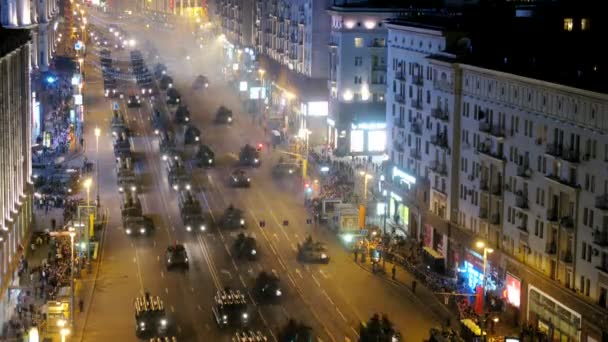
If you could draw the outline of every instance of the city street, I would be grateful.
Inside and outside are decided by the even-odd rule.
[[[181,221],[177,203],[177,193],[169,186],[164,162],[160,157],[157,139],[150,124],[151,105],[147,99],[140,108],[127,108],[126,99],[116,101],[133,133],[131,141],[135,157],[135,169],[143,192],[140,196],[144,214],[152,217],[156,230],[149,236],[126,236],[121,225],[120,203],[110,129],[113,101],[104,98],[97,51],[89,51],[85,64],[85,142],[89,160],[99,163],[99,179],[94,181],[94,188],[98,185],[101,204],[109,210],[110,216],[105,233],[99,274],[81,338],[86,341],[135,341],[133,299],[147,291],[162,298],[170,316],[170,320],[180,341],[229,341],[232,330],[221,331],[214,322],[211,308],[216,290],[228,287],[247,292],[250,301],[251,329],[263,331],[271,340],[290,318],[309,324],[322,341],[353,341],[357,339],[359,323],[367,320],[374,313],[386,313],[403,335],[405,341],[421,341],[428,337],[429,328],[440,325],[439,319],[411,293],[359,267],[333,234],[321,227],[305,224],[310,217],[303,203],[303,187],[298,179],[275,180],[270,171],[282,154],[279,150],[263,149],[261,168],[245,169],[252,182],[251,188],[235,189],[228,185],[228,176],[234,168],[240,148],[246,144],[267,143],[262,128],[253,124],[249,114],[242,112],[237,94],[223,82],[220,72],[221,60],[219,45],[201,49],[190,41],[192,36],[171,31],[147,30],[131,21],[122,25],[125,30],[134,34],[143,53],[143,42],[148,39],[163,55],[158,59],[165,62],[185,103],[190,107],[193,122],[202,132],[202,139],[216,154],[217,166],[210,169],[191,168],[191,183],[208,217],[208,230],[203,233],[186,231]],[[238,260],[232,253],[232,246],[238,232],[222,230],[217,227],[218,218],[230,204],[246,211],[246,233],[256,238],[260,252],[257,261]],[[250,289],[261,270],[278,274],[286,293],[278,304],[256,304]],[[297,246],[309,235],[328,244],[331,261],[328,265],[301,264],[296,258]],[[190,260],[190,270],[182,271],[166,271],[164,257],[166,247],[176,242],[185,244]],[[212,121],[219,104],[229,107],[236,115],[232,126],[216,126]],[[207,75],[211,81],[208,90],[195,92],[190,87],[197,74]],[[135,82],[123,81],[120,86],[126,95],[139,92]],[[111,57],[128,65],[128,51],[113,52]],[[104,14],[92,12],[89,19],[95,26],[103,22]],[[102,129],[97,153],[94,132],[95,126]],[[147,60],[148,68],[152,68],[156,61]],[[259,221],[265,221],[265,227],[260,227]]]

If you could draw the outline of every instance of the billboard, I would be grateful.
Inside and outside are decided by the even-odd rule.
[[[505,287],[503,291],[503,296],[509,304],[513,305],[514,307],[519,308],[521,299],[521,281],[509,273],[506,273],[506,282]]]

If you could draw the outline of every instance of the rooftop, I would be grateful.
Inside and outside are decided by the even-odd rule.
[[[6,29],[0,26],[0,58],[1,58],[20,47],[27,43],[30,39],[30,34],[29,30],[17,29]]]
[[[481,67],[600,93],[608,93],[608,51],[604,50],[601,45],[603,28],[598,20],[594,21],[594,17],[588,17],[592,29],[565,31],[564,18],[574,18],[576,27],[581,27],[584,14],[579,13],[571,16],[565,12],[544,11],[542,15],[530,17],[516,17],[510,12],[503,9],[490,15],[478,15],[474,13],[413,16],[391,20],[389,24],[439,30],[445,32],[448,40],[446,52],[457,56],[452,61]],[[433,57],[445,60],[445,57]]]
[[[330,10],[342,12],[365,12],[369,11],[374,12],[388,12],[398,10],[409,10],[419,8],[438,8],[442,6],[443,2],[442,0],[402,0],[402,1],[386,0],[334,0],[330,6]]]

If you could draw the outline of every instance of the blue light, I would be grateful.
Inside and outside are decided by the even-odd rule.
[[[47,83],[52,84],[56,81],[56,78],[53,76],[48,76],[46,79]]]

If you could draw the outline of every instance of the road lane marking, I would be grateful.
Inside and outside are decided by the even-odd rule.
[[[313,275],[315,274],[313,274],[311,275],[313,280],[319,288],[320,286],[321,288],[321,285],[317,278]]]
[[[202,311],[202,307],[199,305],[197,305],[197,309],[200,311]]]
[[[282,260],[283,259],[278,259],[279,263],[283,269],[283,270],[287,270],[286,266],[285,265]]]
[[[167,286],[165,289],[165,293],[168,294],[168,291],[169,293]]]
[[[296,252],[298,251],[296,245],[293,243],[290,244],[290,245],[293,251]]]
[[[298,276],[302,279],[303,279],[303,276],[301,272],[297,267],[295,270],[295,271]]]
[[[277,254],[277,252],[272,244],[273,243],[269,243],[272,253],[276,256]]]
[[[360,337],[359,333],[356,329],[351,326],[350,328],[352,332],[353,331],[355,335],[355,337],[356,335],[358,339]]]
[[[242,276],[240,275],[239,274],[239,278],[241,282],[244,287],[247,287],[245,282]]]
[[[335,308],[338,313],[344,321],[345,322],[347,322],[347,319],[341,311],[336,305]]]
[[[238,273],[239,270],[236,263],[235,262],[233,258],[231,258],[231,261],[233,266],[237,273]]]
[[[329,302],[333,305],[335,305],[335,304],[328,294],[325,290],[322,290],[323,295],[324,295]]]
[[[161,278],[164,278],[164,272],[162,271],[159,273],[161,274]]]
[[[172,306],[171,304],[170,309],[173,314],[175,311],[175,309],[173,305]]]
[[[295,281],[291,275],[292,274],[288,274],[288,277],[294,287],[296,287],[297,286]]]
[[[232,279],[232,277],[231,272],[225,269],[220,270],[221,273],[227,275],[228,277],[228,278]]]
[[[320,269],[319,268],[319,273],[321,274],[323,278],[328,279],[329,279],[329,275],[324,272],[324,270]]]

